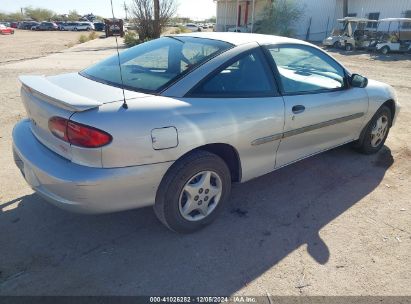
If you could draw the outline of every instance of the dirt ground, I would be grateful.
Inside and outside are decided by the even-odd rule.
[[[13,125],[26,115],[19,97],[18,74],[54,74],[79,70],[115,51],[113,39],[100,39],[63,51],[66,45],[75,40],[77,33],[18,33],[14,36],[0,36],[0,209],[0,295],[9,295],[263,295],[411,295],[411,131],[411,57],[406,55],[374,56],[359,52],[330,52],[353,71],[390,84],[396,89],[402,108],[397,124],[391,131],[385,147],[377,155],[369,156],[358,154],[345,146],[305,160],[244,184],[235,185],[229,205],[213,225],[195,234],[179,235],[169,232],[156,219],[151,208],[98,216],[71,214],[53,207],[36,195],[26,184],[12,160],[11,135]]]
[[[64,49],[77,43],[79,38],[82,33],[78,32],[73,32],[67,31],[63,32],[55,31],[33,32],[28,30],[22,30],[16,29],[14,35],[0,36],[0,64],[8,63],[17,61],[37,58],[61,51]]]

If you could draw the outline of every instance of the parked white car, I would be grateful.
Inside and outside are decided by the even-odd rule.
[[[69,23],[62,24],[60,27],[61,30],[68,31],[90,31],[95,29],[94,24],[90,22],[67,22]]]
[[[186,23],[185,28],[191,31],[192,32],[200,32],[202,31],[201,27],[196,24],[190,23],[188,24],[187,25]]]

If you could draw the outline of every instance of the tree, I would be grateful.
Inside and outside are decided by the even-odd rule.
[[[293,28],[295,23],[303,16],[304,7],[298,4],[293,0],[272,0],[272,3],[266,5],[265,9],[264,9],[259,21],[255,22],[255,32],[263,34],[272,34],[284,36],[293,36],[294,32]]]
[[[139,35],[139,40],[142,41],[159,37],[164,27],[175,14],[176,12],[176,7],[175,0],[157,0],[159,2],[155,4],[156,0],[137,0],[133,0],[132,10],[132,14],[134,18],[133,22],[136,24],[137,31]],[[156,11],[155,8],[159,8]]]
[[[8,21],[21,21],[25,18],[24,17],[21,13],[22,12],[17,12],[13,13],[5,14],[5,20]]]
[[[30,17],[31,18],[36,21],[40,21],[51,20],[52,18],[55,14],[53,11],[47,9],[39,8],[26,7],[24,10],[26,16]]]
[[[68,15],[67,16],[67,20],[70,21],[78,21],[80,17],[80,16],[76,10],[70,10]]]

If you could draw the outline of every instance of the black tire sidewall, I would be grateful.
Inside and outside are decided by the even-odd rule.
[[[216,155],[206,152],[206,154],[200,153],[197,158],[196,156],[181,160],[180,163],[170,169],[160,186],[156,201],[155,210],[160,220],[169,228],[174,231],[181,233],[187,233],[196,231],[211,223],[217,217],[230,195],[231,189],[231,177],[229,169],[223,160]],[[210,215],[203,219],[198,221],[189,221],[183,218],[179,209],[179,201],[181,192],[186,183],[194,176],[203,171],[213,171],[220,177],[222,184],[222,194],[219,203]]]

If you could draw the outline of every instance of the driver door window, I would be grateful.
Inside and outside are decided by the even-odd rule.
[[[191,96],[202,97],[221,97],[236,98],[265,97],[274,96],[277,94],[274,85],[274,81],[260,49],[256,49],[251,52],[248,52],[218,71],[216,74],[208,78],[197,86],[191,94]]]
[[[276,64],[279,74],[284,93],[288,95],[293,95],[338,90],[343,88],[345,84],[344,81],[345,74],[343,68],[328,56],[317,49],[311,47],[298,45],[289,45],[291,46],[269,47],[269,52]]]

